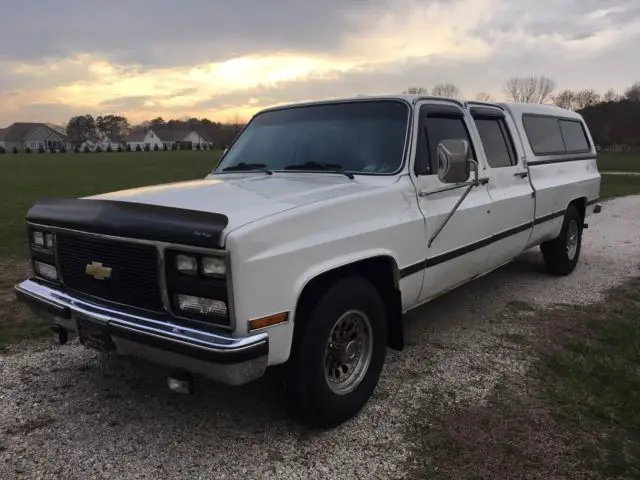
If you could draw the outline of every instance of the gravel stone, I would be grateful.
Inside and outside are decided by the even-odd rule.
[[[602,300],[605,291],[640,273],[640,196],[605,201],[602,213],[589,219],[578,269],[568,277],[558,278],[546,275],[538,249],[527,252],[511,264],[435,300],[407,315],[405,325],[408,345],[404,352],[390,352],[382,377],[372,400],[357,418],[331,431],[308,430],[290,419],[271,376],[246,386],[233,388],[200,380],[194,396],[176,396],[165,389],[166,369],[137,360],[106,357],[78,345],[76,340],[62,347],[35,341],[14,346],[0,356],[0,478],[84,479],[103,478],[136,479],[140,478],[231,479],[263,478],[310,479],[402,479],[405,466],[411,463],[415,440],[407,433],[415,423],[430,424],[423,407],[428,406],[435,412],[448,411],[459,405],[482,404],[504,376],[522,376],[535,358],[526,347],[527,337],[534,334],[535,315],[561,304],[585,305]]]

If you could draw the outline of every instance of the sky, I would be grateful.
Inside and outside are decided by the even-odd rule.
[[[64,124],[73,114],[122,114],[134,123],[155,118],[206,117],[216,121],[245,120],[261,108],[291,102],[359,95],[399,93],[411,86],[431,88],[437,83],[452,82],[458,86],[466,98],[474,99],[479,92],[489,92],[495,100],[504,100],[503,85],[510,76],[545,75],[557,82],[557,90],[592,88],[604,93],[609,87],[621,92],[640,78],[640,0],[631,0],[373,0],[181,0],[111,0],[107,3],[81,0],[27,0],[3,4],[3,25],[0,29],[0,128],[16,121],[44,121]]]

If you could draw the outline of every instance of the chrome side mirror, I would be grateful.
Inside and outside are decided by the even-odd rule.
[[[470,149],[468,141],[463,139],[447,139],[440,142],[437,148],[437,156],[438,166],[437,171],[439,180],[444,183],[462,183],[468,181],[471,171],[471,163],[469,157],[469,151]]]

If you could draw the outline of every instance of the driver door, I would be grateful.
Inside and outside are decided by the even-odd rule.
[[[487,258],[485,244],[491,200],[485,182],[473,187],[474,171],[464,184],[446,184],[440,181],[437,174],[437,146],[440,141],[448,139],[466,139],[470,146],[470,155],[473,160],[480,161],[471,135],[468,120],[461,106],[451,102],[426,102],[418,107],[418,130],[415,161],[412,173],[418,194],[418,204],[425,218],[426,242],[424,246],[425,260],[425,274],[419,302],[423,302],[483,273],[485,269]],[[467,189],[471,190],[442,228],[446,218],[452,212]],[[481,180],[484,169],[482,163],[478,166]]]

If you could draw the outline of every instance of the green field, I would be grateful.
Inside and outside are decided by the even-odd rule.
[[[625,286],[612,291],[606,303],[590,308],[588,312],[576,312],[579,327],[567,334],[563,345],[555,350],[546,360],[550,373],[545,372],[545,382],[548,387],[549,400],[558,408],[559,418],[565,418],[564,428],[568,429],[589,426],[578,435],[577,447],[582,449],[595,470],[600,470],[601,474],[598,478],[640,478],[640,281],[636,279]]]
[[[79,197],[122,189],[173,181],[201,178],[211,171],[219,159],[221,151],[181,151],[171,152],[96,153],[92,154],[0,155],[0,163],[3,173],[0,177],[0,190],[2,197],[0,204],[0,257],[25,254],[24,216],[29,207],[40,197]],[[601,193],[603,198],[640,193],[640,177],[604,175]],[[640,157],[628,154],[602,154],[598,167],[602,170],[640,170]]]
[[[221,151],[186,151],[113,153],[4,155],[0,156],[0,190],[2,200],[0,204],[0,258],[16,254],[25,254],[24,216],[31,205],[40,198],[51,197],[79,197],[122,189],[173,181],[201,178],[210,172],[218,162]]]
[[[604,199],[613,197],[630,195],[635,194],[640,194],[640,175],[607,175],[605,172],[602,176],[602,179],[600,197]]]
[[[601,172],[611,171],[620,172],[640,172],[640,154],[636,153],[615,153],[603,152],[598,154],[598,167]]]

